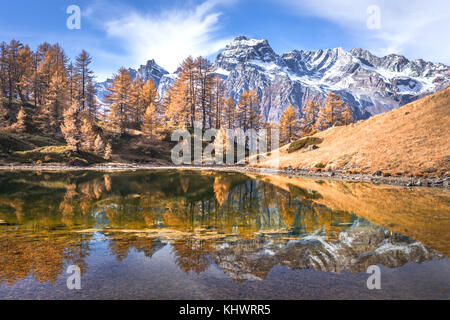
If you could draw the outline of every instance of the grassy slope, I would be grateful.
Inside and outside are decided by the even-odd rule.
[[[20,133],[0,132],[0,164],[15,163],[35,164],[48,163],[59,163],[84,165],[100,163],[106,161],[100,156],[96,155],[92,152],[82,151],[75,153],[67,148],[64,141],[57,140],[51,137],[47,137],[37,133]],[[166,141],[161,142],[160,144],[149,149],[142,146],[139,135],[124,134],[122,137],[113,139],[113,153],[111,161],[123,163],[149,163],[163,165],[170,164],[170,159],[171,149],[174,145],[173,143]]]
[[[86,165],[96,163],[104,162],[104,159],[90,152],[81,151],[77,153],[70,151],[61,141],[37,134],[19,133],[21,134],[14,133],[0,132],[0,164],[11,163],[24,163],[28,164],[47,163],[61,163],[81,165]]]
[[[22,163],[64,163],[72,165],[87,165],[105,162],[103,158],[91,152],[84,151],[74,152],[70,150],[67,146],[45,146],[47,147],[42,147],[31,150],[14,152],[11,157],[11,160]]]
[[[450,174],[450,87],[444,90],[397,109],[348,126],[331,128],[314,136],[323,140],[318,149],[307,152],[303,149],[292,153],[288,153],[288,145],[280,149],[280,168],[290,167],[301,169],[312,169],[323,168],[327,170],[340,170],[352,173],[372,173],[378,171],[395,176],[425,176],[432,175],[437,176]],[[266,167],[274,166],[276,162],[270,158],[260,165]]]

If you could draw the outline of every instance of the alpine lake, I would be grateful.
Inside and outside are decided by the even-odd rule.
[[[230,299],[450,299],[450,191],[444,189],[410,188],[333,180],[195,170],[138,170],[115,172],[78,171],[58,172],[0,172],[0,299]],[[369,288],[370,266],[378,266],[380,273],[380,288]],[[79,289],[69,288],[68,282],[74,266],[80,273]]]

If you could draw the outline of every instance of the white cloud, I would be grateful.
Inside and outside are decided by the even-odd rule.
[[[175,71],[184,58],[190,55],[195,56],[201,55],[206,56],[216,53],[231,39],[222,39],[215,37],[219,24],[220,13],[217,9],[217,5],[225,1],[209,0],[193,8],[175,9],[167,9],[157,13],[142,13],[130,8],[122,8],[122,13],[115,19],[103,22],[103,27],[106,31],[108,36],[119,41],[127,55],[128,65],[138,66],[153,58],[159,64],[170,72]]]
[[[328,20],[345,28],[353,34],[360,46],[382,55],[393,53],[402,54],[412,59],[421,58],[428,60],[450,64],[450,32],[450,1],[434,0],[347,0],[282,0],[286,4],[298,10],[299,15],[314,16]],[[381,18],[381,28],[377,30],[369,30],[366,23],[369,16],[366,9],[374,4],[380,8]]]

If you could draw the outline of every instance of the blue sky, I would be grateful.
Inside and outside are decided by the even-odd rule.
[[[340,47],[348,50],[354,47],[366,48],[378,55],[393,53],[403,54],[411,59],[421,58],[435,62],[450,63],[450,0],[395,0],[213,0],[194,1],[168,0],[140,0],[130,1],[112,0],[47,0],[43,1],[27,0],[4,1],[0,6],[0,41],[9,41],[14,38],[30,45],[33,49],[43,41],[60,43],[70,57],[74,57],[81,49],[86,49],[93,57],[93,66],[100,81],[108,77],[121,66],[136,67],[152,58],[169,71],[174,71],[183,58],[189,55],[203,55],[213,59],[219,50],[237,35],[259,38],[267,38],[275,51],[281,53],[297,49],[311,50]],[[66,10],[69,5],[79,5],[82,13],[80,30],[69,30],[66,26],[67,15]]]

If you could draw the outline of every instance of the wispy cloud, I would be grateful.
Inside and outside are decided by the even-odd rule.
[[[450,63],[450,33],[446,30],[450,30],[450,1],[432,0],[348,0],[344,1],[332,0],[281,0],[287,5],[293,8],[301,15],[315,16],[335,23],[349,30],[362,46],[371,50],[380,55],[392,53],[403,54],[413,59],[419,57],[438,62]],[[373,5],[380,7],[381,21],[380,29],[369,30],[366,23],[370,15],[366,9]]]
[[[209,0],[193,7],[179,8],[170,8],[157,12],[149,12],[143,13],[129,7],[122,7],[119,14],[116,7],[116,16],[109,20],[103,21],[101,24],[109,37],[117,40],[127,56],[128,65],[136,66],[145,62],[149,59],[154,59],[162,66],[171,72],[175,71],[183,59],[190,55],[200,55],[207,56],[213,54],[223,48],[230,39],[216,38],[216,33],[219,29],[219,21],[221,14],[217,6],[226,1]]]

